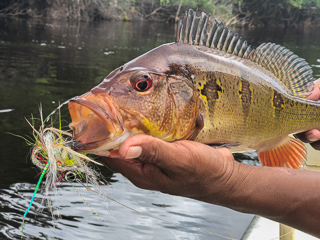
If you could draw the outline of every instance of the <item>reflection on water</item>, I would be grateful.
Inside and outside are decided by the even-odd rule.
[[[0,142],[0,156],[1,160],[0,177],[0,239],[20,239],[22,218],[32,196],[37,180],[38,170],[29,162],[30,149],[22,139],[12,136],[7,132],[24,136],[31,136],[31,130],[23,118],[30,118],[32,113],[37,118],[40,102],[45,116],[61,103],[74,96],[82,94],[102,80],[111,70],[149,50],[164,43],[173,41],[174,25],[139,22],[134,23],[110,22],[88,24],[82,23],[54,23],[46,24],[23,20],[7,19],[0,19]],[[26,219],[25,226],[25,239],[203,239],[223,239],[204,232],[178,227],[134,212],[114,202],[87,191],[81,186],[75,186],[98,215],[104,220],[103,224],[69,184],[63,184],[57,191],[53,203],[57,217],[56,221],[52,221],[51,213],[42,203],[43,195],[39,192]],[[112,188],[106,187],[104,189],[107,195],[139,211],[188,227],[198,227],[214,233],[230,237],[239,238],[251,219],[249,215],[242,214],[223,208],[183,198],[170,196],[155,192],[138,189],[119,174],[114,174],[105,168],[101,168],[102,173],[112,182]],[[266,31],[255,30],[253,31],[241,30],[241,34],[255,46],[263,41],[272,41],[285,45],[307,60],[313,68],[316,76],[320,78],[319,58],[317,54],[319,50],[319,37],[314,32]],[[256,154],[237,155],[237,159],[255,163]],[[62,109],[65,127],[69,123],[67,109]]]
[[[107,187],[103,189],[106,195],[120,201],[124,204],[146,214],[172,222],[171,224],[137,213],[99,195],[87,191],[80,185],[75,185],[76,189],[91,206],[86,205],[81,197],[75,191],[71,185],[65,184],[57,190],[53,203],[54,212],[57,216],[54,222],[48,209],[42,204],[43,196],[38,194],[25,222],[24,235],[26,239],[84,239],[88,238],[93,239],[183,239],[205,239],[212,236],[213,239],[223,239],[199,230],[190,228],[198,228],[231,237],[240,237],[243,230],[248,224],[251,218],[227,209],[183,198],[166,195],[156,192],[148,192],[135,188],[121,176],[117,175],[112,178],[117,181],[112,188]],[[35,185],[16,183],[5,189],[1,190],[0,239],[19,239],[21,235],[21,226],[23,214],[30,201]],[[93,213],[90,207],[99,215],[103,222]],[[173,224],[178,224],[189,228],[181,228]]]

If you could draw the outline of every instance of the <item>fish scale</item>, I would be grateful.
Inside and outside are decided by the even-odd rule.
[[[227,146],[234,152],[256,150],[263,165],[270,166],[282,166],[300,168],[306,153],[304,145],[298,140],[287,135],[320,127],[320,103],[306,100],[314,88],[312,71],[307,62],[282,46],[272,43],[262,44],[254,49],[236,33],[231,31],[215,19],[209,29],[209,16],[203,13],[198,17],[194,11],[190,10],[185,13],[183,22],[178,23],[176,42],[162,45],[136,58],[111,72],[102,82],[86,94],[72,99],[68,104],[73,123],[84,122],[87,129],[79,130],[77,124],[71,124],[75,133],[74,140],[80,142],[87,152],[94,153],[117,149],[125,139],[135,134],[144,133],[168,141],[188,139],[211,145]],[[114,122],[114,126],[101,118],[94,123],[85,117],[81,118],[81,111],[90,111],[98,113],[97,109],[103,109],[112,114],[107,117]],[[115,135],[108,135],[93,144],[90,140],[95,131],[114,133],[117,125],[123,126],[123,131]],[[106,96],[109,103],[100,107],[100,98]],[[138,90],[136,82],[144,81],[140,86],[146,87]],[[126,113],[125,117],[120,115]]]

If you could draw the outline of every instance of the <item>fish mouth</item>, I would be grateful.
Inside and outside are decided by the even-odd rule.
[[[69,111],[72,121],[69,126],[73,131],[73,149],[80,152],[94,153],[109,150],[105,143],[113,141],[121,135],[124,131],[123,122],[120,113],[112,99],[107,93],[100,93],[96,94],[91,92],[85,94],[70,100],[68,104]],[[113,146],[109,146],[110,149]]]

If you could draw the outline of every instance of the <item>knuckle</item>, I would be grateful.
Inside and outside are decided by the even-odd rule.
[[[156,165],[158,165],[160,161],[161,152],[158,146],[154,144],[153,145],[146,147],[143,152],[141,156],[140,155],[140,160],[144,162],[150,163]]]

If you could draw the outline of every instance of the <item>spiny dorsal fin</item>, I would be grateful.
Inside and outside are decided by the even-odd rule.
[[[215,19],[208,34],[207,28],[209,16],[202,12],[200,17],[196,16],[196,12],[191,9],[185,12],[183,22],[179,21],[177,30],[176,39],[176,43],[182,43],[194,45],[205,46],[212,48],[218,49],[227,53],[235,55],[243,58],[247,58],[247,57],[253,50],[237,33],[235,34],[221,23],[220,23]]]
[[[180,43],[203,46],[220,50],[227,53],[249,60],[263,67],[275,75],[291,92],[294,96],[307,97],[313,90],[314,85],[313,83],[314,79],[312,75],[312,71],[310,67],[304,59],[300,58],[289,50],[284,47],[272,43],[262,44],[256,49],[251,48],[240,36],[229,29],[215,19],[209,32],[207,30],[209,20],[209,16],[202,12],[200,17],[196,16],[196,12],[191,9],[185,12],[183,22],[179,21],[178,24],[176,36],[176,42]]]
[[[293,95],[301,97],[307,97],[313,90],[313,81],[314,83],[313,73],[311,68],[305,60],[299,57],[289,50],[282,46],[272,43],[263,43],[247,58],[265,68],[271,72],[283,83],[284,83],[293,94]]]

